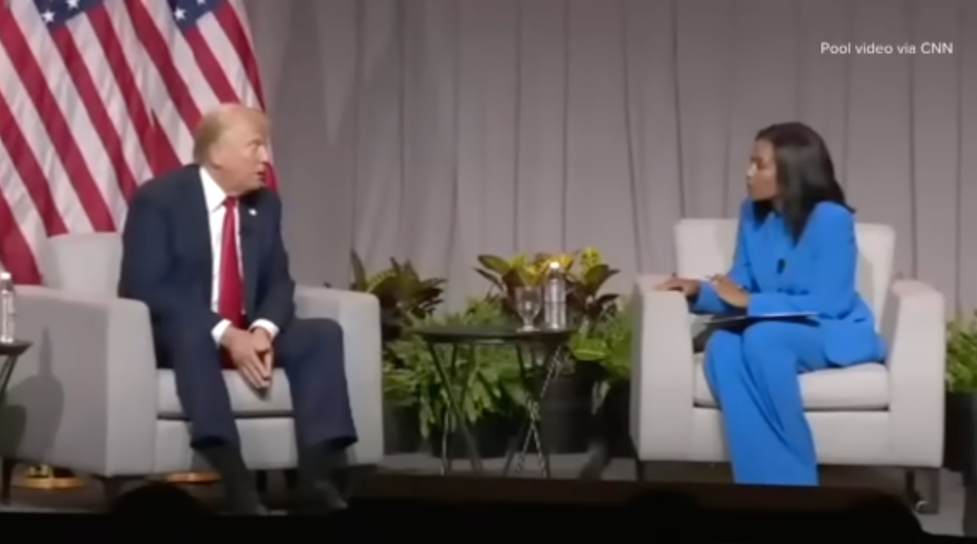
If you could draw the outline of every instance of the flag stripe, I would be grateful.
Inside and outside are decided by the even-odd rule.
[[[157,25],[144,3],[138,0],[129,0],[126,4],[138,37],[144,47],[147,54],[158,72],[164,86],[180,117],[191,132],[201,115],[188,86],[177,67],[171,54],[169,41]],[[156,2],[162,4],[165,8],[165,2]],[[177,32],[174,26],[173,33]]]
[[[180,162],[172,146],[165,140],[159,142],[143,136],[152,134],[155,129],[147,104],[140,92],[132,64],[126,57],[125,51],[120,40],[120,35],[124,36],[125,30],[121,29],[117,33],[116,26],[126,25],[127,20],[122,13],[117,11],[115,22],[104,4],[99,4],[87,12],[89,23],[104,55],[104,62],[112,73],[120,94],[117,98],[124,104],[130,126],[121,131],[141,148],[150,172],[145,172],[138,168],[136,172],[140,179],[150,177],[153,172],[176,167]],[[133,134],[129,129],[135,130]]]
[[[29,241],[43,239],[46,235],[67,232],[53,204],[49,188],[37,174],[40,168],[26,144],[1,92],[0,94],[0,180],[5,180],[0,186],[0,260],[15,277],[28,278],[39,277],[34,248]],[[32,166],[34,171],[33,183],[21,182],[22,171],[30,171]],[[48,203],[42,207],[35,204],[37,200]],[[37,210],[47,210],[48,214],[41,216]],[[35,194],[29,194],[33,188]]]
[[[6,173],[4,180],[19,177],[24,189],[31,200],[35,210],[40,214],[46,235],[51,236],[67,233],[68,229],[55,204],[50,186],[44,181],[43,171],[26,141],[4,98],[0,94],[0,137],[3,141],[6,154],[10,157],[8,161],[13,170]]]
[[[40,255],[48,237],[68,233],[117,230],[124,222],[128,200],[141,182],[191,160],[192,132],[202,113],[222,102],[237,102],[261,108],[265,106],[243,0],[0,0],[0,129],[0,262],[20,284],[41,282]],[[265,184],[275,188],[274,170],[270,169]]]
[[[202,34],[199,25],[184,30],[183,36],[186,41],[190,51],[200,68],[201,74],[213,92],[218,102],[223,103],[233,103],[242,100],[232,86],[218,60],[214,55]]]
[[[228,2],[213,11],[216,19],[241,60],[240,65],[244,70],[251,89],[255,94],[258,106],[263,110],[265,105],[256,58],[251,45],[251,38],[245,27],[241,22],[242,18],[247,18],[245,13],[238,13],[239,9],[243,11],[243,5],[236,2]]]
[[[167,94],[162,81],[154,77],[156,72],[145,68],[146,54],[139,46],[137,34],[127,10],[117,2],[116,9],[109,10],[104,6],[94,10],[89,15],[106,55],[106,60],[111,67],[125,99],[131,121],[138,135],[138,139],[151,166],[151,174],[157,174],[179,166],[181,161],[175,147],[166,138],[158,138],[159,127],[153,114],[150,104]]]
[[[18,23],[14,17],[5,17],[0,24],[0,43],[6,50],[16,72],[7,72],[19,74],[28,96],[38,112],[42,127],[46,129],[52,145],[65,170],[72,173],[64,178],[74,189],[93,228],[97,231],[115,231],[115,223],[111,214],[73,136],[72,130],[60,109],[59,102],[49,87],[45,77]]]
[[[62,59],[79,98],[90,119],[91,125],[101,142],[108,159],[108,165],[115,174],[123,199],[119,205],[124,205],[126,199],[134,193],[136,185],[135,179],[126,159],[119,133],[109,114],[106,103],[95,86],[91,73],[83,60],[83,56],[66,25],[53,30],[50,34],[54,45]],[[103,171],[97,165],[93,164],[93,171]]]
[[[51,154],[50,147],[42,154],[35,151],[43,146],[37,142],[30,142],[26,133],[22,131],[21,124],[41,122],[35,117],[33,108],[28,105],[23,105],[18,108],[20,114],[15,114],[7,97],[21,97],[25,94],[19,84],[19,78],[0,78],[0,137],[13,165],[40,215],[48,237],[68,233],[67,222],[63,215],[79,215],[83,212],[74,192],[59,191],[60,201],[56,203],[53,188],[46,181],[45,169],[41,164],[56,162],[49,159]],[[9,60],[4,49],[0,47],[0,73],[14,73],[14,69]],[[10,261],[5,258],[5,263]]]
[[[29,196],[25,192],[22,183],[0,183],[0,259],[15,278],[40,278],[40,272],[35,258],[36,250],[30,245],[29,240],[42,240],[44,235],[44,227],[34,208]],[[13,162],[5,146],[0,145],[0,180],[13,180],[17,175],[10,166]]]
[[[116,176],[111,167],[111,159],[103,146],[86,108],[86,102],[97,101],[97,96],[85,97],[86,93],[95,89],[91,84],[87,89],[79,88],[76,82],[86,70],[83,59],[77,51],[70,58],[71,63],[65,63],[52,34],[43,30],[46,25],[40,12],[32,6],[33,2],[20,2],[12,13],[20,29],[36,28],[41,31],[24,33],[25,42],[32,54],[29,58],[44,60],[35,62],[43,81],[37,87],[41,90],[46,90],[54,96],[55,102],[48,105],[53,112],[62,114],[62,120],[66,123],[64,133],[59,135],[67,156],[85,169],[82,175],[87,174],[94,190],[91,194],[78,194],[82,207],[87,207],[85,198],[103,203],[112,221],[101,226],[91,223],[97,231],[113,231],[126,203],[118,185],[114,180]],[[76,171],[63,162],[65,175],[79,175]],[[47,179],[56,186],[65,184],[63,180]],[[59,139],[54,141],[56,151]]]
[[[167,45],[139,0],[125,0],[124,4],[111,12],[116,22],[115,27],[124,43],[131,44],[126,52],[130,56],[129,65],[139,66],[136,82],[147,106],[153,129],[148,132],[141,132],[146,143],[152,150],[154,174],[159,174],[177,167],[189,158],[192,141],[190,130],[182,120],[183,116],[172,99],[171,93],[180,93],[181,80],[166,80],[155,67],[144,38],[157,50],[156,55],[167,56]],[[186,89],[183,94],[190,95]],[[155,32],[151,36],[146,32]]]

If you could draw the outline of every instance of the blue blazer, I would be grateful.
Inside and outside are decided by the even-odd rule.
[[[812,212],[802,235],[795,245],[778,213],[772,212],[762,220],[755,216],[752,200],[741,205],[735,254],[729,277],[750,293],[746,314],[760,316],[765,314],[787,312],[813,312],[817,314],[816,320],[822,328],[826,360],[840,365],[882,361],[886,354],[885,345],[875,329],[875,321],[871,310],[856,291],[856,274],[858,259],[854,214],[846,207],[830,202],[819,203]],[[693,312],[718,314],[743,312],[724,303],[709,282],[701,282],[699,294],[692,304]]]
[[[131,199],[123,233],[123,253],[118,296],[143,301],[149,308],[157,344],[166,338],[166,333],[186,330],[182,326],[189,326],[196,330],[210,331],[222,319],[210,308],[213,259],[210,241],[208,212],[198,166],[190,165],[148,181],[139,188]],[[238,213],[243,278],[245,286],[245,313],[249,323],[266,318],[284,331],[294,316],[294,283],[289,271],[287,254],[281,236],[281,201],[273,191],[262,189],[243,197],[239,206],[255,213]]]

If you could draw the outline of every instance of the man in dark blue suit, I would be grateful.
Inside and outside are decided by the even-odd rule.
[[[275,365],[283,367],[289,381],[298,446],[299,506],[323,512],[346,506],[335,482],[345,459],[345,450],[356,441],[345,376],[342,332],[335,320],[296,320],[293,298],[295,288],[281,234],[281,202],[275,193],[262,187],[268,157],[266,119],[260,111],[236,105],[223,105],[203,118],[195,134],[194,163],[142,184],[131,201],[123,236],[123,258],[119,289],[120,296],[143,301],[150,310],[158,362],[174,371],[179,398],[190,422],[192,446],[221,475],[229,507],[236,513],[264,513],[253,479],[243,460],[235,419],[222,371],[232,367],[259,393],[269,387]]]

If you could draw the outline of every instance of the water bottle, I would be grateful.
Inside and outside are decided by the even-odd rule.
[[[0,343],[9,344],[13,343],[16,339],[15,332],[15,290],[12,276],[7,270],[0,273]]]
[[[545,328],[553,330],[567,329],[567,321],[566,282],[564,274],[559,262],[553,261],[549,265],[545,282],[544,299],[544,324]]]

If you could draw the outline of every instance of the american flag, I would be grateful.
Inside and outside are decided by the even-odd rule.
[[[20,284],[41,282],[37,258],[47,237],[66,233],[113,232],[123,224],[129,197],[140,182],[191,160],[192,131],[203,112],[221,103],[234,102],[264,107],[246,12],[240,0],[6,0],[0,7],[0,195],[0,262]],[[266,182],[274,187],[274,176]]]

